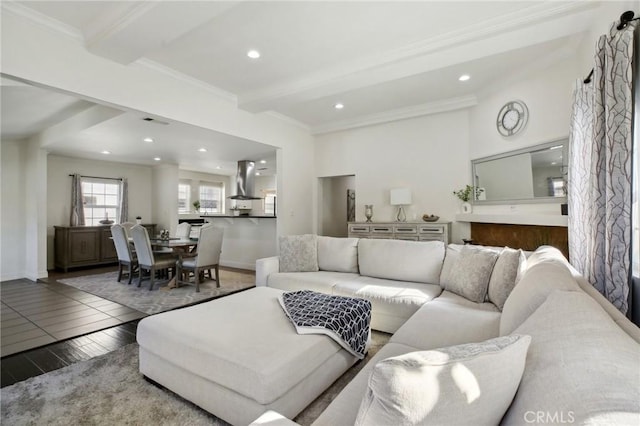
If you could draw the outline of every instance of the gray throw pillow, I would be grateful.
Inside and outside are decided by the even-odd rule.
[[[319,271],[317,255],[317,236],[312,234],[284,236],[279,237],[279,246],[280,250],[279,261],[279,268],[280,272],[314,272]]]
[[[446,276],[441,276],[441,285],[444,289],[457,294],[477,303],[484,303],[490,277],[499,253],[493,250],[477,246],[469,246],[465,245],[461,250],[450,270]]]
[[[368,382],[368,387],[360,406],[355,424],[360,426],[371,425],[425,425],[429,424],[482,425],[498,424],[511,404],[520,383],[531,338],[525,335],[512,335],[480,342],[410,353],[382,360],[375,365]]]
[[[526,264],[526,257],[523,251],[505,247],[500,254],[496,262],[492,272],[488,287],[488,299],[502,311],[505,302],[508,297],[515,286]]]

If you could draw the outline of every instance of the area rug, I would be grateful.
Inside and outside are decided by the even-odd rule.
[[[135,278],[133,284],[127,285],[127,278],[117,283],[117,272],[109,272],[101,274],[62,279],[58,280],[59,283],[71,286],[100,297],[148,314],[153,314],[204,301],[210,300],[255,286],[255,275],[251,273],[245,273],[220,269],[220,276],[221,287],[216,287],[215,281],[208,280],[200,284],[200,293],[195,293],[195,286],[187,285],[171,289],[167,287],[168,282],[160,282],[160,287],[156,284],[151,292],[148,288],[148,281],[143,281],[142,286],[137,288]]]
[[[108,354],[75,364],[1,389],[0,401],[1,423],[9,425],[34,425],[38,424],[57,425],[79,424],[84,425],[147,425],[226,425],[228,424],[167,390],[156,387],[143,379],[138,370],[138,345],[133,343]],[[372,331],[372,344],[366,358],[355,365],[295,419],[302,426],[311,424],[351,379],[389,339],[390,335]]]

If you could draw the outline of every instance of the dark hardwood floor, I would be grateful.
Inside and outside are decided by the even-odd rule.
[[[0,359],[0,383],[2,387],[113,351],[136,341],[136,331],[138,322],[145,314],[57,282],[58,279],[111,271],[113,267],[75,270],[68,273],[50,271],[49,278],[37,283],[19,280],[2,283],[2,342],[3,354],[10,353]],[[33,349],[21,350],[34,346],[39,346]]]

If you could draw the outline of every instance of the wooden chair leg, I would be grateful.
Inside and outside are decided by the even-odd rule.
[[[128,268],[128,273],[129,275],[128,280],[128,284],[129,286],[132,282],[132,280],[134,272],[133,264],[131,263],[129,263]]]
[[[137,287],[140,287],[141,285],[143,274],[143,270],[142,266],[139,266],[138,270],[139,274],[138,282]]]
[[[199,292],[200,274],[201,271],[197,268],[195,270],[194,276],[196,287],[196,292]]]
[[[214,270],[215,268],[215,273],[216,277],[215,279],[217,288],[218,287],[220,287],[220,278],[219,269],[219,265],[215,265]]]
[[[123,268],[123,266],[121,262],[119,262],[118,267],[118,275],[117,282],[120,282],[122,278]]]
[[[155,275],[155,266],[152,266],[150,270],[150,281],[149,290],[150,292],[153,288]]]

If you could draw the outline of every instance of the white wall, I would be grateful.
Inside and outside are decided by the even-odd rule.
[[[255,195],[259,197],[264,197],[265,194],[264,191],[276,191],[276,196],[277,196],[277,175],[272,175],[270,176],[256,176],[254,179],[254,187]],[[253,200],[252,202],[253,208],[251,214],[256,215],[264,215],[264,199],[261,200]],[[278,204],[278,200],[276,197],[276,214],[277,214]]]
[[[129,194],[129,221],[133,221],[137,215],[142,216],[143,223],[153,223],[154,218],[152,214],[152,167],[122,163],[81,159],[54,155],[49,155],[47,162],[47,185],[48,199],[46,211],[47,217],[47,264],[49,269],[53,269],[54,259],[54,226],[66,226],[70,225],[71,181],[69,174],[78,173],[82,175],[112,178],[127,178]]]
[[[178,166],[174,164],[163,164],[152,168],[152,221],[157,224],[156,230],[167,229],[171,235],[175,235],[178,223],[178,194],[179,172]]]
[[[0,204],[0,280],[3,281],[25,277],[25,257],[27,253],[25,240],[26,232],[26,218],[24,214],[28,207],[26,204],[24,171],[26,167],[26,141],[12,141],[2,140],[0,148],[1,195]]]
[[[364,222],[364,204],[374,204],[373,221],[394,221],[397,208],[390,205],[389,192],[391,188],[406,187],[412,190],[413,205],[407,208],[407,220],[421,219],[423,213],[439,215],[443,220],[454,221],[459,205],[452,191],[464,187],[470,180],[468,110],[461,110],[322,135],[316,137],[316,173],[318,177],[349,175],[356,175],[356,220]],[[457,242],[468,235],[468,226],[460,223],[453,223],[452,241]]]

